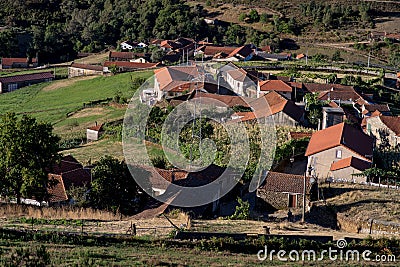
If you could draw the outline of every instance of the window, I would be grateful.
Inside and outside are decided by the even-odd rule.
[[[340,158],[338,159],[342,158],[342,150],[336,150],[336,158]]]
[[[15,90],[18,89],[18,84],[9,84],[8,87],[8,91],[10,92]]]

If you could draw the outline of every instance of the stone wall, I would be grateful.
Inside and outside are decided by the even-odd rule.
[[[338,228],[346,231],[352,233],[376,234],[377,235],[400,235],[400,223],[378,220],[370,219],[366,221],[358,221],[353,218],[347,216],[343,214],[338,213],[337,218]]]

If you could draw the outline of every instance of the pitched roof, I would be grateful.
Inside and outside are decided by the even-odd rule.
[[[238,117],[237,119],[233,119],[232,122],[236,122],[239,121],[243,122],[255,120],[256,118],[256,116],[254,112],[237,112],[233,114],[232,117]]]
[[[367,113],[370,112],[378,111],[382,113],[383,112],[390,112],[390,108],[389,108],[388,104],[367,104],[365,105],[364,106],[366,111],[367,109]]]
[[[213,99],[221,102],[225,104],[229,107],[241,106],[245,107],[249,107],[249,104],[252,99],[244,97],[225,95],[221,95],[208,93],[198,92],[197,90],[196,94],[194,94],[192,98],[202,98],[202,101],[207,101],[207,99]],[[244,100],[248,99],[247,100],[247,101]]]
[[[296,105],[294,102],[289,100],[280,94],[274,91],[271,91],[252,102],[251,104],[254,110],[258,117],[260,116],[267,116],[275,114],[281,112],[283,112],[298,122],[304,114],[304,110]],[[267,106],[265,102],[269,103]]]
[[[366,155],[372,155],[373,151],[373,139],[369,136],[364,133],[360,130],[354,127],[343,122],[319,131],[313,133],[309,143],[306,151],[305,156],[310,156],[325,150],[340,146],[348,147],[347,148],[361,156],[367,160]]]
[[[103,125],[104,124],[97,124],[97,122],[95,126],[92,126],[88,128],[87,129],[95,131],[100,131],[102,129]]]
[[[104,61],[104,66],[107,67],[115,66],[120,67],[135,69],[141,69],[154,68],[158,66],[160,64],[158,63],[141,63],[137,62],[121,61],[106,61],[105,63]]]
[[[363,171],[371,167],[371,162],[366,161],[352,156],[351,157],[345,158],[331,164],[330,170],[333,171],[339,170],[342,169],[349,167],[352,167],[358,170]]]
[[[53,165],[51,170],[49,171],[51,174],[60,175],[62,176],[65,187],[67,191],[72,185],[77,186],[82,186],[90,183],[91,179],[90,173],[86,170],[83,167],[75,158],[70,155],[64,156],[61,160],[59,164]]]
[[[292,92],[292,87],[285,83],[284,81],[280,80],[267,80],[265,81],[259,81],[260,90],[263,91],[268,91],[287,92]]]
[[[276,192],[283,192],[288,193],[303,194],[304,190],[304,179],[305,179],[303,175],[298,175],[283,173],[273,172],[269,171],[263,183],[259,189],[267,191]],[[310,179],[308,176],[306,179],[306,190],[310,189]]]
[[[130,52],[124,52],[110,51],[109,57],[112,58],[116,58],[133,59],[134,57],[134,53]]]
[[[21,82],[39,80],[50,79],[54,78],[53,73],[51,72],[39,72],[41,73],[36,73],[17,75],[4,77],[0,77],[0,82],[3,83],[10,83]]]
[[[400,136],[400,117],[388,116],[381,116],[379,117],[382,122],[383,123],[397,135],[395,136]]]
[[[14,64],[15,63],[26,63],[28,62],[28,58],[4,58],[4,56],[1,60],[1,64],[3,65],[10,66]],[[33,58],[31,59],[32,63],[36,63],[37,62],[36,58]]]
[[[215,56],[215,55],[220,53],[224,53],[228,55],[233,52],[236,48],[236,47],[219,46],[211,45],[204,45],[196,49],[198,51],[203,51],[204,54],[210,56]]]
[[[319,92],[319,100],[332,100],[351,101],[359,100],[357,99],[363,98],[353,89],[354,90],[338,89],[334,89],[334,88],[328,91]]]
[[[61,175],[48,174],[48,178],[49,180],[52,185],[47,187],[47,191],[49,195],[49,202],[51,203],[58,202],[62,202],[68,200],[68,198],[63,181]]]
[[[303,83],[303,87],[308,91],[312,93],[316,92],[331,91],[331,89],[341,91],[354,91],[354,87],[353,86],[349,86],[338,84],[327,84],[309,83]]]
[[[181,86],[185,86],[185,84],[190,84],[192,79],[199,77],[199,72],[197,66],[172,66],[168,67],[165,67],[154,71],[156,80],[159,84],[160,91],[170,91]]]
[[[234,80],[244,82],[247,77],[247,73],[244,69],[240,68],[236,69],[235,69],[227,71],[227,75],[228,73],[232,78]]]
[[[248,44],[237,48],[234,50],[227,56],[228,58],[237,56],[238,55],[245,58],[250,55],[253,51],[254,50],[250,47],[252,46]]]
[[[75,63],[73,62],[70,67],[84,69],[92,70],[97,71],[103,71],[103,67],[99,65],[95,65],[85,64]]]

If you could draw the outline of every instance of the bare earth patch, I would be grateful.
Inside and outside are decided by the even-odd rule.
[[[87,108],[77,112],[70,117],[71,118],[79,118],[91,116],[98,115],[104,115],[105,113],[105,109],[102,107],[96,107],[92,108]]]
[[[43,88],[43,91],[50,91],[65,87],[72,85],[78,81],[87,80],[93,79],[99,76],[82,76],[84,77],[79,77],[61,80],[55,81],[51,83],[47,86]]]

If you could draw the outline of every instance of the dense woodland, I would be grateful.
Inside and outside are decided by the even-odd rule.
[[[0,2],[0,26],[7,26],[0,31],[0,57],[19,56],[35,57],[37,54],[41,63],[72,60],[78,52],[96,52],[108,47],[117,45],[118,41],[125,40],[148,41],[153,38],[163,38],[190,37],[198,40],[212,35],[214,43],[237,44],[242,44],[247,41],[259,44],[265,38],[276,38],[270,34],[260,34],[250,28],[233,25],[208,26],[203,19],[206,14],[200,5],[190,6],[179,0],[168,1],[162,0],[149,0],[143,1],[125,0],[121,1],[109,0],[104,1],[94,0],[73,1],[69,0],[52,0],[18,1],[6,0]]]

